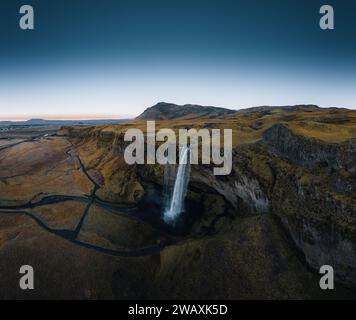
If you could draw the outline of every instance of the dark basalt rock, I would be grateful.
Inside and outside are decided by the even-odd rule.
[[[285,126],[281,124],[276,124],[264,132],[263,137],[263,141],[275,152],[280,156],[295,164],[308,167],[312,167],[319,165],[333,169],[344,169],[350,172],[356,172],[356,141],[349,141],[339,144],[325,143],[312,138],[306,138],[295,134]]]
[[[325,143],[315,139],[298,136],[285,126],[277,123],[263,134],[263,142],[270,154],[276,156],[274,162],[274,170],[276,179],[270,197],[273,210],[280,217],[283,224],[299,249],[304,253],[307,263],[313,268],[317,270],[323,265],[328,264],[334,267],[336,278],[348,286],[356,287],[356,202],[353,196],[356,191],[356,182],[354,174],[356,167],[356,155],[355,140],[339,144]]]

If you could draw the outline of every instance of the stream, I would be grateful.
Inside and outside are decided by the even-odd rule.
[[[113,256],[128,257],[136,257],[150,255],[158,253],[165,248],[165,247],[176,243],[177,239],[170,239],[165,241],[161,241],[159,244],[141,248],[140,249],[123,251],[110,249],[87,243],[78,240],[78,236],[92,205],[95,205],[114,213],[120,215],[147,223],[140,218],[132,214],[138,211],[137,206],[131,206],[109,203],[99,199],[96,197],[96,193],[101,186],[91,177],[79,156],[75,156],[78,160],[81,169],[86,176],[94,186],[89,196],[54,195],[47,196],[36,202],[29,202],[25,204],[6,206],[0,206],[0,214],[7,215],[24,215],[35,221],[41,228],[54,235],[62,238],[76,245],[102,253]],[[37,216],[31,212],[26,210],[46,205],[62,203],[69,201],[75,201],[87,204],[77,225],[74,230],[64,229],[55,229],[50,227]],[[10,145],[0,149],[0,151],[17,145],[24,142],[34,141],[37,137],[35,139],[31,139]],[[69,149],[65,154],[70,155],[70,149]]]

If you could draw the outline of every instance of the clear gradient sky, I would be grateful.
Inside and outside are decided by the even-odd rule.
[[[146,108],[160,101],[182,104],[189,103],[227,107],[236,109],[261,105],[279,105],[311,103],[326,106],[356,108],[356,0],[268,0],[81,0],[1,0],[0,8],[0,119],[19,119],[35,117],[58,118],[119,117],[136,116]],[[33,5],[35,12],[35,31],[22,31],[19,27],[19,7],[24,4]],[[335,11],[335,30],[324,31],[319,28],[319,7],[324,4],[332,4]]]

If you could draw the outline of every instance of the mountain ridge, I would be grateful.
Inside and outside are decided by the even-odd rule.
[[[189,119],[201,117],[221,116],[234,113],[237,111],[229,109],[211,106],[204,106],[191,104],[179,105],[172,103],[160,102],[155,105],[146,109],[143,113],[136,117],[136,120],[170,120],[179,118],[184,119],[184,118]]]
[[[160,102],[148,108],[135,119],[138,120],[161,120],[184,119],[206,118],[223,117],[234,114],[253,113],[263,113],[267,114],[280,111],[291,112],[302,112],[336,110],[349,110],[345,108],[338,108],[334,107],[328,108],[323,108],[313,104],[303,104],[280,106],[261,106],[245,108],[236,110],[232,109],[212,106],[205,106],[193,104],[188,104],[180,105],[172,103]]]

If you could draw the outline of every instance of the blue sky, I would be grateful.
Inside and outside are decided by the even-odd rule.
[[[146,108],[160,101],[174,102],[180,104],[191,103],[237,108],[261,105],[280,105],[309,103],[317,105],[356,108],[356,2],[347,0],[328,1],[335,9],[335,30],[325,32],[319,28],[319,7],[327,2],[316,0],[302,1],[292,0],[250,1],[228,0],[124,0],[74,0],[29,0],[25,3],[33,5],[35,12],[35,31],[23,31],[18,28],[19,15],[18,10],[25,2],[16,0],[3,0],[0,5],[0,118],[5,119],[36,117],[113,117],[138,115]]]

